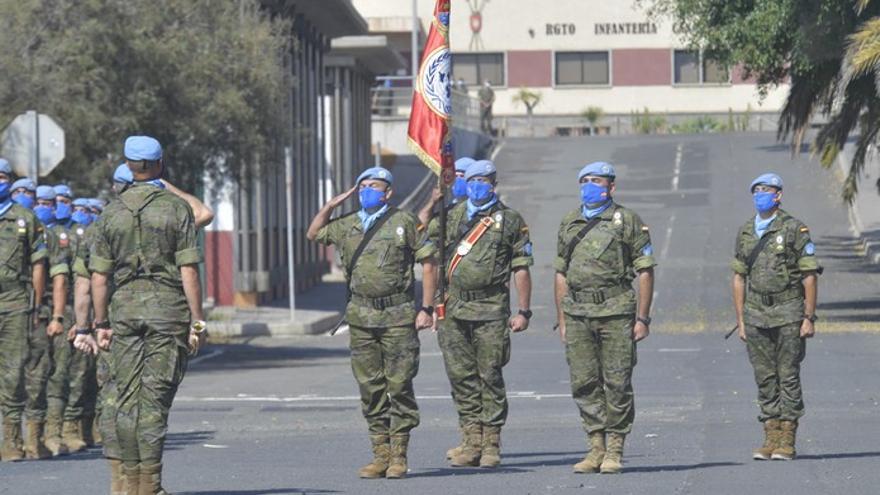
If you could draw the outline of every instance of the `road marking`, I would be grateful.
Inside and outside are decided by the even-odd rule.
[[[189,360],[189,365],[194,365],[200,362],[216,357],[225,353],[225,349],[215,349],[210,352],[205,354]]]
[[[660,255],[660,260],[665,260],[667,257],[671,243],[672,237],[673,225],[677,216],[673,212],[670,217],[665,236],[665,241],[662,249]]]
[[[678,143],[676,150],[674,174],[672,181],[672,191],[678,191],[680,178],[682,157],[683,149],[683,143]]]
[[[175,398],[175,402],[221,402],[244,403],[297,403],[320,402],[342,402],[361,401],[360,396],[327,396],[323,397],[310,394],[290,397],[268,396],[249,396],[241,395],[233,397],[191,397],[183,396]],[[571,399],[571,393],[555,393],[541,394],[533,392],[514,392],[508,392],[508,399],[531,399],[535,400],[550,399]],[[416,395],[417,400],[452,400],[451,395]]]
[[[340,326],[336,333],[331,335],[329,331],[324,334],[329,337],[334,337],[335,335],[344,334],[348,332],[350,328],[350,324],[342,324],[344,325]]]
[[[684,352],[699,352],[702,350],[699,348],[660,348],[656,350],[658,351],[656,352],[667,352],[671,353]]]
[[[490,159],[494,162],[497,156],[505,145],[507,141],[505,141],[499,144],[491,155]]]

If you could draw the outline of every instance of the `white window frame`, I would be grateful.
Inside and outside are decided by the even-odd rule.
[[[597,49],[595,50],[556,50],[552,51],[551,71],[552,71],[552,84],[554,89],[607,89],[613,87],[613,54],[611,49]],[[557,65],[557,53],[606,53],[608,58],[608,82],[604,84],[559,84],[557,80],[557,75],[556,71]]]

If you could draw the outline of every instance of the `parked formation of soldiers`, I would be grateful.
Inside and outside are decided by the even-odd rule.
[[[459,419],[461,441],[446,453],[450,466],[495,468],[501,464],[501,433],[509,410],[502,370],[511,357],[511,334],[528,329],[530,318],[532,246],[528,227],[520,213],[501,202],[496,191],[499,173],[491,160],[457,159],[449,203],[441,206],[439,190],[417,216],[390,206],[394,180],[390,171],[380,167],[367,168],[358,178],[353,188],[327,202],[307,230],[309,239],[338,248],[350,295],[345,314],[350,326],[352,368],[361,393],[362,410],[368,426],[374,459],[358,471],[361,478],[403,478],[406,474],[409,437],[420,421],[412,383],[419,365],[419,329],[436,330]],[[587,455],[571,468],[576,473],[621,473],[625,441],[635,418],[632,376],[637,360],[637,343],[650,334],[655,261],[649,228],[637,213],[613,201],[617,177],[613,164],[597,161],[582,168],[576,177],[582,203],[563,217],[558,233],[554,285],[557,325],[569,366],[572,394],[586,432]],[[800,365],[805,353],[805,339],[814,336],[818,265],[808,227],[781,209],[783,182],[780,176],[767,172],[749,185],[756,212],[739,230],[732,265],[732,289],[739,337],[745,342],[755,374],[765,442],[751,453],[756,460],[791,460],[796,456],[795,439],[798,421],[804,411],[800,381]],[[437,301],[438,265],[436,255],[441,243],[445,250],[446,298]],[[413,264],[423,264],[421,307],[415,307]],[[358,210],[331,220],[334,210],[357,193],[360,205]],[[445,236],[436,217],[437,207],[447,209]],[[511,285],[516,288],[516,312],[511,311]],[[445,305],[445,317],[438,318],[436,306]]]
[[[160,142],[148,136],[131,136],[124,143],[124,161],[113,173],[114,198],[109,202],[76,196],[68,185],[38,185],[28,177],[15,178],[8,160],[0,159],[0,393],[0,411],[3,417],[3,440],[0,455],[3,461],[36,460],[76,453],[101,444],[111,470],[110,494],[164,494],[161,484],[162,454],[170,406],[185,370],[188,356],[197,352],[206,335],[198,268],[202,255],[196,244],[196,229],[210,223],[214,214],[202,203],[162,178],[164,167]]]

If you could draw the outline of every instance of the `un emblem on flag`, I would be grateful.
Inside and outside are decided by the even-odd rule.
[[[431,109],[443,118],[448,118],[451,112],[451,87],[450,80],[451,58],[448,48],[444,47],[439,47],[428,56],[423,64],[419,81],[421,94],[424,100]]]

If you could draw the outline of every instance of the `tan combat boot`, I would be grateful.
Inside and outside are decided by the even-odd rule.
[[[616,474],[620,472],[622,468],[622,458],[625,436],[624,434],[616,433],[608,433],[607,438],[605,455],[600,467],[601,474]]]
[[[108,458],[108,460],[110,471],[110,495],[127,495],[125,484],[125,480],[122,469],[124,468],[121,460],[117,459]]]
[[[499,466],[501,462],[501,456],[500,451],[501,441],[500,434],[501,428],[496,426],[482,426],[482,441],[480,461],[480,467],[485,468],[495,468]]]
[[[27,428],[27,433],[24,444],[26,458],[32,460],[40,460],[52,457],[52,452],[43,444],[43,438],[44,422],[35,420],[27,420],[26,424]]]
[[[75,420],[71,421],[64,421],[62,429],[62,441],[70,453],[75,453],[86,449],[87,445],[82,437],[81,420]]]
[[[478,424],[464,426],[464,449],[457,455],[450,459],[451,466],[456,467],[478,466],[480,460],[482,448],[482,426]]]
[[[410,435],[408,434],[400,434],[392,435],[390,439],[390,462],[385,475],[387,479],[400,479],[405,477],[408,471],[407,460],[407,452]]]
[[[447,460],[451,460],[452,458],[461,454],[465,447],[465,437],[464,428],[460,427],[461,440],[458,446],[452,448],[446,451],[446,456]]]
[[[44,444],[49,451],[51,452],[53,457],[68,454],[68,448],[63,444],[62,437],[62,419],[60,415],[51,414],[51,411],[46,420],[44,435]]]
[[[390,458],[389,436],[380,434],[378,435],[370,435],[371,444],[374,457],[371,463],[361,468],[358,473],[360,478],[373,479],[385,477],[387,471],[389,466]]]
[[[605,436],[604,431],[596,431],[588,435],[590,450],[583,460],[573,466],[573,472],[582,474],[587,473],[594,473],[598,472],[603,462],[606,453]]]
[[[19,420],[15,420],[4,418],[3,423],[3,442],[0,448],[0,460],[8,462],[13,462],[22,460],[25,454],[22,447],[21,424]]]
[[[140,491],[140,464],[133,466],[122,466],[122,472],[124,491],[125,495],[139,495]]]
[[[777,447],[778,445],[780,433],[780,421],[777,419],[767,419],[764,423],[764,429],[765,437],[763,446],[757,449],[753,450],[753,460],[770,460],[773,452]]]
[[[796,454],[795,446],[796,432],[798,424],[797,421],[793,421],[781,420],[780,424],[779,441],[777,447],[773,450],[771,460],[791,460],[795,458]]]
[[[171,495],[165,491],[161,485],[162,463],[155,464],[140,464],[140,478],[138,495]]]

